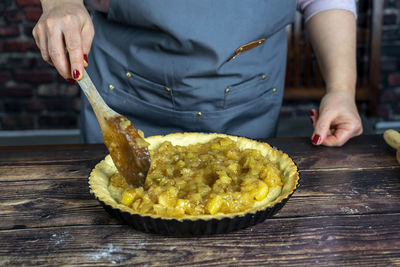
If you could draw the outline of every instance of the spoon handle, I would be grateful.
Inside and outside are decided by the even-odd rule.
[[[100,124],[104,121],[105,118],[111,117],[117,115],[117,113],[110,108],[105,102],[97,90],[86,70],[84,70],[83,77],[82,79],[78,81],[78,83],[89,101],[93,109]]]

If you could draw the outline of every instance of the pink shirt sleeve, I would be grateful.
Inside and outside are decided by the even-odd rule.
[[[356,0],[297,0],[297,8],[300,12],[304,14],[305,21],[307,21],[313,16],[322,11],[324,11],[334,9],[340,9],[347,10],[351,12],[357,17],[356,6]]]

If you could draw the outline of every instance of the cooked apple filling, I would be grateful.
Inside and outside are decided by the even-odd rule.
[[[256,203],[265,199],[272,188],[282,187],[282,180],[277,166],[257,150],[251,149],[240,150],[234,141],[226,137],[218,137],[206,143],[185,146],[173,145],[168,141],[163,142],[156,150],[150,151],[152,162],[144,187],[131,188],[117,172],[111,178],[111,185],[123,189],[121,203],[126,206],[141,214],[152,214],[167,217],[176,217],[180,218],[186,215],[213,215],[219,213],[229,214],[248,210],[253,207]]]

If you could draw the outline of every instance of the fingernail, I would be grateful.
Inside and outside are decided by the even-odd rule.
[[[319,144],[319,143],[321,139],[321,137],[317,134],[316,134],[313,139],[312,142],[315,146],[316,145]]]
[[[310,111],[309,109],[309,113],[312,117],[314,115],[314,111],[311,109]]]
[[[313,124],[314,123],[312,118],[310,117],[311,124]]]
[[[83,56],[84,60],[86,63],[87,65],[88,63],[87,55],[85,53]]]
[[[67,79],[67,80],[71,85],[75,85],[76,83],[77,82],[73,79]]]
[[[80,76],[80,72],[79,71],[75,69],[74,71],[73,69],[73,77],[76,81],[77,78],[78,80]]]

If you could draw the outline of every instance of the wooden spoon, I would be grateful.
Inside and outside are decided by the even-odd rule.
[[[126,182],[131,185],[136,187],[145,185],[144,184],[151,161],[148,149],[148,144],[138,133],[136,129],[127,118],[116,112],[107,105],[99,94],[86,71],[84,71],[83,79],[77,81],[88,99],[95,113],[103,135],[103,140],[120,175],[125,178]]]

